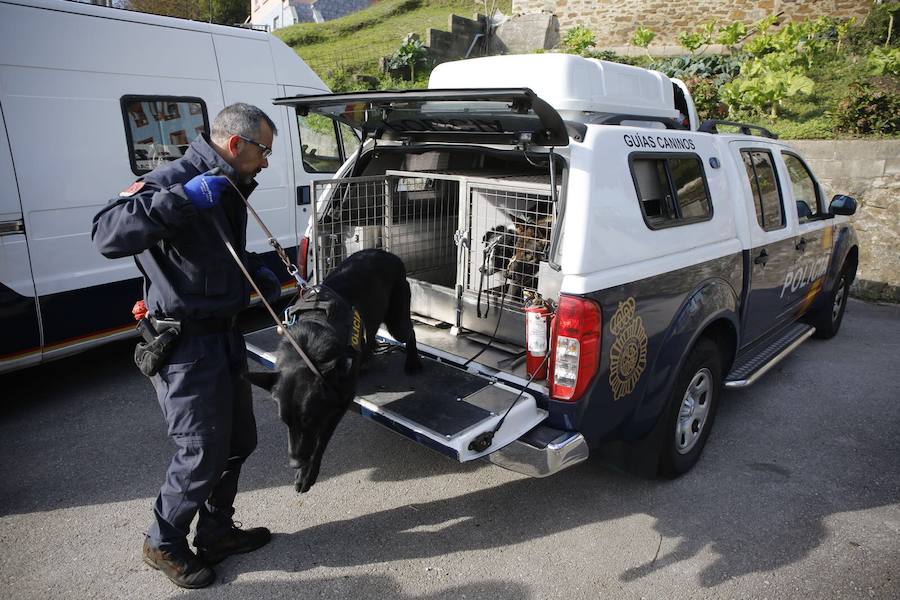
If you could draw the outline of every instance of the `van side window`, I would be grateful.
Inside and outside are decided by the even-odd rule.
[[[709,220],[712,213],[708,190],[701,161],[695,155],[670,155],[636,156],[631,159],[632,173],[643,216],[649,228],[654,229]]]
[[[767,151],[761,150],[742,150],[741,153],[754,198],[754,203],[758,224],[765,232],[783,228],[786,224],[784,216],[783,204],[771,154]]]
[[[801,223],[812,218],[820,216],[820,206],[818,188],[811,174],[804,163],[795,155],[784,152],[781,153],[786,165],[791,183],[799,219]]]
[[[334,120],[321,115],[311,114],[307,116],[298,116],[298,123],[303,169],[308,173],[335,173],[342,163],[341,141],[338,137]]]
[[[133,173],[139,175],[147,173],[164,163],[181,157],[186,151],[191,141],[199,135],[209,131],[209,124],[206,106],[202,99],[190,97],[144,96],[129,95],[121,97],[121,103],[130,162]]]

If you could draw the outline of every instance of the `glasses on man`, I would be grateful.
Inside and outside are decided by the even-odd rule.
[[[246,137],[239,135],[237,135],[240,139],[248,143],[255,145],[260,148],[263,158],[267,158],[271,156],[272,152],[272,148],[266,145]]]

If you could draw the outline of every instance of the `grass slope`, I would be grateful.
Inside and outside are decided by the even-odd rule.
[[[450,13],[470,18],[477,12],[484,12],[484,3],[473,0],[382,0],[369,8],[339,19],[320,24],[304,23],[277,30],[273,33],[294,49],[301,58],[323,78],[331,79],[338,70],[354,73],[373,73],[377,68],[379,58],[390,55],[399,47],[408,33],[415,32],[423,39],[427,28],[447,29]],[[502,0],[496,3],[489,1],[488,8],[494,5],[500,10],[508,14],[511,8],[511,0]]]

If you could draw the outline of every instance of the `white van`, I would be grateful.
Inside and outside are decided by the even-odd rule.
[[[296,250],[298,232],[306,229],[310,172],[343,163],[345,153],[334,132],[325,131],[326,149],[304,161],[298,139],[306,120],[295,118],[293,109],[272,105],[273,97],[328,92],[326,85],[281,40],[260,32],[57,0],[0,0],[0,331],[0,373],[55,358],[133,333],[134,325],[129,309],[142,293],[138,272],[132,259],[108,260],[96,252],[90,241],[91,217],[111,198],[162,161],[175,159],[225,105],[240,101],[264,108],[279,130],[269,168],[260,174],[251,202],[289,254]],[[273,268],[281,267],[260,229],[251,221],[247,248],[264,255]],[[342,139],[356,144],[348,127]],[[320,129],[303,137],[323,139]]]

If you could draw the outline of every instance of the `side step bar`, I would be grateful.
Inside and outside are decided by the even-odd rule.
[[[725,381],[725,388],[730,389],[736,389],[745,388],[750,386],[815,333],[815,327],[801,323],[795,323],[758,352],[748,356],[740,357]]]

